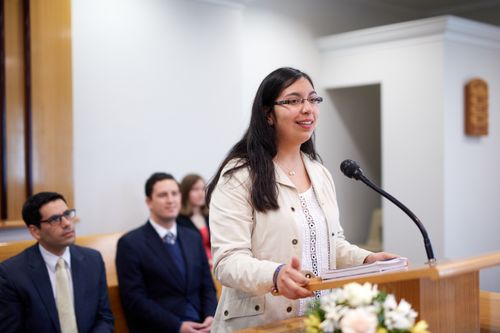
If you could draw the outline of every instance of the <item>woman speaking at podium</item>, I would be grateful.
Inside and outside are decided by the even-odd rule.
[[[309,301],[320,296],[322,292],[313,293],[305,288],[308,282],[301,270],[308,270],[319,276],[325,271],[395,257],[386,252],[372,253],[351,244],[345,240],[339,221],[339,214],[334,184],[330,173],[320,162],[314,146],[313,135],[319,119],[319,104],[324,100],[316,93],[311,77],[295,68],[279,68],[268,75],[260,85],[254,99],[249,126],[242,139],[233,146],[208,187],[211,219],[211,238],[214,274],[223,287],[211,332],[231,332],[239,329],[266,324],[303,314]]]

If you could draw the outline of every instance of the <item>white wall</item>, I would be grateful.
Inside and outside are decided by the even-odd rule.
[[[292,17],[282,12],[265,10],[261,8],[248,6],[243,13],[243,25],[242,38],[243,42],[242,63],[242,75],[244,79],[241,83],[242,95],[243,127],[247,127],[250,117],[251,105],[259,84],[267,74],[280,67],[289,66],[298,68],[308,73],[314,78],[319,68],[319,53],[315,44],[315,40],[308,27],[303,25]]]
[[[127,230],[141,223],[147,214],[143,201],[143,183],[152,172],[162,170],[171,172],[178,178],[189,172],[198,172],[207,178],[211,177],[227,151],[241,136],[248,123],[251,103],[258,85],[266,74],[280,66],[295,66],[309,73],[315,79],[320,76],[319,55],[314,38],[321,34],[407,19],[410,14],[350,2],[319,0],[305,2],[300,0],[248,1],[246,7],[222,0],[87,0],[72,2],[74,150],[74,171],[75,203],[82,220],[77,233],[82,234]],[[2,230],[0,241],[31,238],[25,230]],[[317,90],[326,95],[319,84]],[[323,135],[318,133],[319,144]]]
[[[498,220],[499,208],[494,203],[500,194],[500,185],[494,175],[499,166],[498,146],[500,133],[494,130],[499,120],[493,115],[499,104],[498,93],[491,93],[500,87],[500,64],[499,41],[490,34],[484,39],[491,39],[491,45],[477,43],[483,34],[468,35],[469,30],[478,30],[475,23],[450,17],[444,17],[364,30],[320,39],[319,44],[323,51],[323,85],[328,88],[363,85],[373,82],[380,82],[382,93],[382,184],[385,189],[403,202],[420,218],[429,233],[438,260],[462,258],[500,249],[497,235],[500,231]],[[463,90],[466,80],[476,75],[484,77],[490,83],[490,136],[482,139],[469,139],[463,133]],[[384,249],[408,256],[414,263],[421,264],[427,260],[420,234],[409,218],[388,202],[384,200]],[[500,271],[482,273],[481,288],[500,291]],[[492,28],[498,37],[498,28]]]
[[[144,181],[155,171],[168,171],[179,179],[189,172],[196,172],[209,178],[225,153],[240,134],[237,121],[239,117],[241,66],[240,40],[241,32],[241,9],[187,1],[143,0],[73,1],[73,52],[75,201],[82,219],[79,229],[80,234],[126,230],[142,224],[148,218],[144,202]]]
[[[252,0],[248,2],[243,11],[242,57],[243,79],[241,87],[243,93],[242,104],[242,109],[245,113],[242,117],[246,126],[249,118],[251,103],[258,86],[266,74],[279,67],[290,66],[298,68],[308,73],[315,82],[317,90],[323,95],[327,94],[320,81],[321,73],[319,49],[316,44],[316,37],[328,35],[336,31],[347,31],[378,24],[384,24],[406,20],[415,17],[415,15],[395,8],[384,8],[365,1],[313,0],[306,1],[300,0]],[[318,133],[318,144],[321,140],[322,133]],[[327,133],[328,142],[331,138]]]
[[[470,255],[477,255],[500,250],[500,205],[498,204],[500,196],[500,178],[498,174],[500,167],[500,41],[495,45],[483,46],[473,45],[469,42],[457,41],[449,41],[445,48],[445,78],[446,94],[444,114],[446,119],[444,131],[446,148],[444,158],[446,171],[444,176],[445,192],[445,231],[446,235],[445,252],[449,257],[462,257]],[[464,136],[464,117],[463,96],[465,84],[471,79],[477,77],[485,79],[489,86],[489,135],[477,138]],[[483,288],[500,290],[500,266],[494,269],[481,271],[481,284]],[[491,33],[500,35],[500,29],[494,29]]]
[[[442,238],[442,226],[432,221],[442,221],[442,186],[440,181],[442,166],[441,155],[442,137],[441,128],[442,120],[439,116],[442,80],[439,76],[442,62],[441,48],[438,41],[431,39],[417,44],[393,45],[389,47],[352,49],[348,54],[341,50],[328,51],[335,39],[327,38],[321,40],[324,50],[322,66],[323,70],[322,80],[325,87],[334,88],[349,86],[360,86],[376,82],[381,85],[382,171],[382,187],[410,207],[425,224],[434,242],[436,252],[441,253],[438,239]],[[389,251],[403,254],[416,263],[423,263],[425,259],[421,238],[416,228],[406,215],[384,199],[383,204],[383,228],[384,248]],[[433,194],[432,200],[425,201],[428,192]],[[357,183],[352,186],[362,186]],[[432,122],[425,121],[432,118]],[[428,90],[434,93],[427,94]],[[422,87],[427,87],[424,92]]]

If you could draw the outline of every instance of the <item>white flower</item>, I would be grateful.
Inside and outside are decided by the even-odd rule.
[[[363,306],[364,309],[369,312],[375,315],[376,316],[377,316],[379,312],[380,314],[381,308],[379,303],[375,303],[372,305]]]
[[[410,329],[415,322],[415,318],[417,317],[417,313],[412,309],[410,304],[403,299],[400,301],[399,305],[395,306],[395,302],[394,298],[388,302],[389,296],[388,296],[384,304],[385,312],[385,318],[384,322],[388,329],[397,329],[406,330]]]
[[[347,300],[350,306],[355,307],[363,305],[367,305],[372,303],[373,299],[378,293],[376,286],[373,286],[369,283],[365,283],[361,285],[357,283],[349,283],[343,288],[345,293],[345,297]]]
[[[360,308],[350,310],[342,319],[340,323],[340,327],[343,333],[375,333],[377,326],[377,319],[376,315],[361,306]]]
[[[338,288],[337,289],[333,289],[329,294],[321,297],[321,305],[332,303],[344,303],[346,300],[346,296],[343,288]]]
[[[397,304],[396,300],[393,294],[388,294],[383,305],[385,312],[396,310]]]
[[[398,311],[406,315],[411,315],[409,314],[413,311],[414,312],[411,307],[411,306],[408,302],[403,299],[402,298],[398,306],[397,311]]]
[[[390,331],[397,330],[401,332],[410,332],[417,316],[417,314],[405,300],[401,300],[398,304],[394,295],[388,294],[382,304],[378,297],[380,295],[376,285],[351,283],[346,285],[342,288],[335,289],[328,295],[321,297],[320,302],[315,305],[324,311],[325,320],[319,324],[319,329],[323,333],[332,333],[335,331],[340,331],[344,333],[375,333],[379,324],[379,318],[383,321],[380,328],[385,332]],[[316,323],[311,332],[317,332],[318,328]]]
[[[324,325],[328,325],[334,328],[332,329],[339,328],[339,323],[341,319],[349,310],[350,309],[342,305],[338,305],[332,304],[329,308],[324,308],[325,312],[325,319],[328,323]]]
[[[338,291],[341,289],[335,289],[330,293],[321,297],[320,299],[320,303],[322,308],[326,306],[335,305],[336,303],[340,303],[338,300]]]
[[[337,327],[336,322],[331,320],[326,319],[320,324],[320,328],[326,333],[330,333],[334,332]]]

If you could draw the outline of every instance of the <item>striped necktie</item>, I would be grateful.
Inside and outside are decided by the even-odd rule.
[[[174,245],[176,240],[176,238],[175,236],[172,232],[168,231],[164,238],[164,242],[167,244]]]

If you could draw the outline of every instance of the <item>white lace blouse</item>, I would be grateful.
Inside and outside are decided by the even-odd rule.
[[[298,226],[303,235],[304,245],[302,250],[301,269],[311,271],[317,276],[322,275],[325,271],[329,270],[329,250],[327,225],[325,216],[320,206],[313,188],[312,186],[304,192],[299,194],[299,198],[302,213],[298,222]],[[299,311],[299,315],[303,315],[307,309],[307,305],[313,298],[300,299]],[[315,298],[319,298],[322,295],[328,292],[324,290],[315,292]]]

